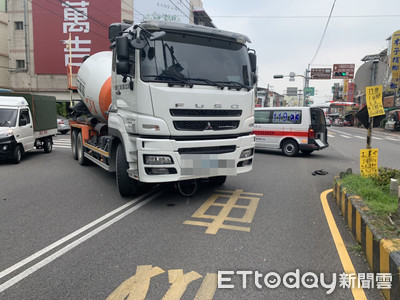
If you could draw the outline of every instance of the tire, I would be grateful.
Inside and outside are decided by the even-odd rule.
[[[60,131],[61,134],[65,134],[68,133],[69,130],[64,130]]]
[[[129,167],[129,165],[126,159],[125,151],[123,145],[119,144],[117,148],[116,157],[116,177],[117,185],[119,192],[121,196],[126,197],[131,196],[137,193],[138,189],[138,182],[130,177],[127,171]]]
[[[50,153],[52,150],[52,138],[48,137],[49,138],[45,138],[43,142],[43,148],[45,153]]]
[[[209,183],[213,186],[219,186],[224,184],[227,178],[227,176],[217,176],[215,177],[210,177],[209,179]]]
[[[14,164],[19,164],[22,158],[22,153],[23,153],[21,145],[17,145],[14,150],[13,154],[12,161]]]
[[[199,186],[199,184],[198,180],[194,179],[190,180],[185,180],[177,182],[177,188],[180,194],[185,197],[190,197],[194,195],[198,190]]]
[[[77,149],[77,131],[75,130],[74,129],[71,133],[71,145],[72,155],[75,160],[79,159],[78,158]]]
[[[309,155],[315,150],[302,150],[301,152],[305,154],[305,155]]]
[[[88,159],[86,157],[85,159],[84,152],[83,143],[82,134],[83,133],[79,132],[76,139],[77,158],[77,159],[80,165],[85,165],[88,163]]]
[[[282,146],[282,152],[285,156],[292,157],[298,155],[299,149],[297,142],[293,140],[288,140],[284,142]]]

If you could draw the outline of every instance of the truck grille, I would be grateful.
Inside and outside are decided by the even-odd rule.
[[[209,110],[203,109],[199,110],[195,109],[170,109],[170,113],[172,116],[187,117],[240,117],[242,113],[242,110],[223,110],[219,109],[215,110]]]
[[[233,145],[228,145],[230,146],[224,146],[208,147],[188,148],[179,148],[178,151],[179,154],[217,154],[230,153],[235,151],[237,146]]]
[[[184,131],[186,130],[195,131],[214,130],[212,131],[230,130],[238,128],[240,121],[174,121],[173,124],[176,130]]]

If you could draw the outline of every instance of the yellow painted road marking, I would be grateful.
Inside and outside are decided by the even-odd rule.
[[[147,299],[147,294],[150,286],[150,282],[152,278],[166,272],[163,269],[149,265],[137,266],[136,274],[126,280],[109,295],[106,300],[143,300]],[[190,283],[203,277],[202,275],[194,271],[184,274],[182,269],[168,270],[168,280],[170,287],[163,297],[162,300],[177,300],[181,299]],[[217,288],[217,274],[211,273],[207,273],[203,280],[201,285],[196,294],[194,300],[212,300]]]
[[[262,196],[262,194],[250,193],[245,192],[242,190],[236,190],[234,191],[217,191],[219,194],[214,194],[191,216],[194,218],[207,219],[211,219],[214,221],[207,222],[187,220],[183,223],[187,225],[203,226],[208,227],[205,233],[210,234],[216,234],[219,229],[226,229],[250,232],[250,227],[222,224],[226,221],[230,221],[242,223],[251,223],[258,205],[260,198],[254,196]],[[240,218],[228,217],[233,208],[244,209],[245,211],[244,216]],[[210,215],[205,212],[212,207],[222,207],[218,215]],[[244,199],[249,201],[249,205],[240,205],[236,203],[240,199]],[[216,201],[221,198],[229,198],[225,203],[220,203]]]
[[[323,192],[320,197],[321,201],[328,225],[330,230],[338,253],[345,273],[350,274],[357,274],[351,260],[344,243],[342,238],[337,227],[331,211],[329,205],[327,201],[327,194],[333,191],[330,189]],[[361,299],[367,299],[363,289],[356,287],[352,287],[351,289],[354,299],[358,300]],[[358,282],[357,278],[354,282]]]
[[[194,299],[195,300],[212,300],[216,291],[217,287],[217,283],[218,279],[217,278],[217,274],[211,273],[207,273]]]
[[[185,291],[186,291],[187,287],[191,282],[203,277],[201,275],[194,271],[184,274],[182,269],[177,269],[175,270],[169,270],[168,273],[169,279],[169,283],[172,284],[168,291],[167,292],[162,299],[165,300],[173,300],[180,299]]]
[[[108,296],[106,300],[125,300],[123,299],[132,300],[145,300],[149,287],[151,278],[160,274],[164,273],[165,271],[158,267],[153,267],[150,265],[137,266],[136,274],[123,282],[118,288],[114,290],[112,294]]]

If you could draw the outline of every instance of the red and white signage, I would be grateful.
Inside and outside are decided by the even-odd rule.
[[[117,1],[101,0],[76,0],[62,1],[32,0],[33,29],[34,47],[34,61],[36,74],[66,74],[69,60],[69,55],[71,51],[71,64],[74,66],[81,66],[84,56],[93,54],[102,51],[109,50],[110,43],[108,40],[108,26],[113,23],[121,22],[121,2]],[[71,34],[70,51],[66,46],[68,42],[69,36]]]
[[[333,74],[332,79],[352,79],[354,78],[354,74],[355,64],[334,64],[333,67]],[[337,76],[336,73],[346,73],[345,75],[341,75]]]

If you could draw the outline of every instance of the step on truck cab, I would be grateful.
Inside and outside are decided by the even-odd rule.
[[[208,178],[212,184],[223,184],[227,175],[237,175],[252,170],[254,151],[254,137],[253,133],[254,117],[256,55],[247,46],[249,39],[244,35],[202,26],[156,21],[149,21],[137,25],[113,24],[108,28],[112,51],[97,53],[86,59],[77,75],[77,87],[83,103],[73,109],[71,125],[71,144],[73,156],[82,164],[91,161],[108,171],[116,173],[119,192],[125,196],[135,193],[139,182],[151,183],[174,182],[190,182],[189,188],[199,178]]]
[[[15,163],[19,163],[24,153],[37,149],[42,149],[47,153],[52,152],[52,136],[57,135],[56,106],[56,102],[54,97],[28,94],[23,94],[25,97],[17,96],[13,96],[17,94],[10,93],[11,96],[0,96],[0,159],[8,159]]]
[[[300,151],[306,154],[310,154],[316,150],[321,150],[329,146],[327,139],[327,129],[324,112],[321,108],[301,107],[264,107],[255,109],[255,120],[254,133],[256,136],[256,149],[280,149],[285,156],[296,156]]]

